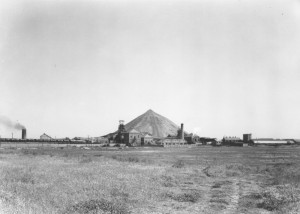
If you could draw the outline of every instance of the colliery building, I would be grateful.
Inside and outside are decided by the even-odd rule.
[[[119,144],[125,144],[128,146],[136,146],[141,145],[142,138],[142,134],[138,131],[134,129],[127,131],[125,128],[124,122],[125,121],[121,120],[119,122],[118,132],[116,136],[115,137],[114,141]]]
[[[143,133],[143,135],[141,139],[141,145],[149,145],[150,143],[150,145],[154,143],[154,141],[153,136],[147,133]]]
[[[167,137],[162,140],[162,145],[165,147],[180,147],[185,146],[187,145],[187,141],[184,138],[184,126],[185,125],[181,124],[181,128],[179,133],[177,134],[180,136],[174,137]]]
[[[223,137],[222,141],[222,145],[229,146],[244,146],[244,143],[241,138],[237,137],[225,137],[227,136]]]
[[[162,145],[165,147],[179,147],[187,145],[186,141],[183,139],[179,139],[176,137],[166,137],[168,138],[164,138],[162,141]]]
[[[225,137],[227,136],[223,137],[223,140],[221,140],[225,143],[232,143],[241,142],[242,140],[238,137]]]
[[[48,135],[44,133],[40,136],[41,141],[42,140],[50,140],[53,138]]]
[[[136,146],[141,145],[141,133],[134,129],[130,130],[129,132],[125,132],[124,135],[124,141],[126,145]]]
[[[199,136],[192,133],[188,134],[185,133],[184,135],[184,139],[186,140],[188,144],[193,144],[200,143],[201,141]]]

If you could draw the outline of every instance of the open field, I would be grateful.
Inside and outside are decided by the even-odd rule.
[[[0,148],[0,213],[7,214],[15,213],[19,214],[34,213],[137,213],[235,213],[300,213],[300,147],[292,146],[269,147],[265,146],[253,147],[215,147],[205,146],[193,148],[133,148],[125,149],[96,147],[91,149],[83,149],[70,147],[46,147]]]

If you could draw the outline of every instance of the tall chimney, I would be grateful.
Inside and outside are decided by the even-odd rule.
[[[185,124],[181,123],[181,139],[184,140],[184,125]]]
[[[26,129],[24,127],[22,130],[22,139],[26,139]]]

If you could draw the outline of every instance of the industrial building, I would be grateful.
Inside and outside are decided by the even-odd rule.
[[[252,138],[252,134],[243,134],[243,142],[246,143],[250,143],[250,142]]]
[[[121,120],[119,122],[118,132],[115,137],[114,139],[115,143],[121,144],[125,144],[128,146],[134,146],[141,145],[142,133],[134,129],[132,129],[129,131],[128,132],[125,128],[124,122],[125,121]]]
[[[222,140],[222,145],[229,146],[244,146],[244,143],[242,139],[238,137],[228,137],[224,136]]]
[[[40,136],[41,141],[42,140],[49,140],[54,139],[48,135],[44,133]]]
[[[250,145],[290,145],[295,143],[294,141],[290,140],[273,139],[252,139]]]
[[[179,136],[173,137],[167,137],[163,139],[162,138],[161,144],[165,147],[180,147],[185,146],[187,145],[187,141],[184,138],[184,126],[185,125],[181,124],[181,130],[180,128]]]
[[[163,147],[177,147],[186,146],[187,144],[187,142],[183,139],[179,139],[175,137],[167,137],[163,139],[162,142]]]
[[[185,133],[184,135],[184,139],[186,140],[188,144],[192,144],[199,143],[202,141],[200,141],[200,137],[199,136],[192,133],[188,134]]]
[[[141,145],[146,145],[153,144],[154,143],[153,136],[147,133],[144,134],[143,132],[143,135],[141,139]]]
[[[232,145],[237,143],[241,143],[243,141],[238,137],[234,137],[224,136],[222,140],[222,144],[225,145]]]
[[[142,134],[136,130],[134,129],[133,129],[129,131],[124,133],[124,143],[127,145],[134,146],[141,145],[141,140]]]

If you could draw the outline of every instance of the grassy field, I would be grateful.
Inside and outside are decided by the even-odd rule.
[[[84,149],[73,147],[4,148],[0,148],[0,214],[59,213],[65,214],[78,213],[137,213],[176,213],[180,214],[199,213],[300,213],[300,147],[294,146],[266,147],[217,147],[204,146],[193,148],[136,148],[124,149],[95,147],[91,149]]]

